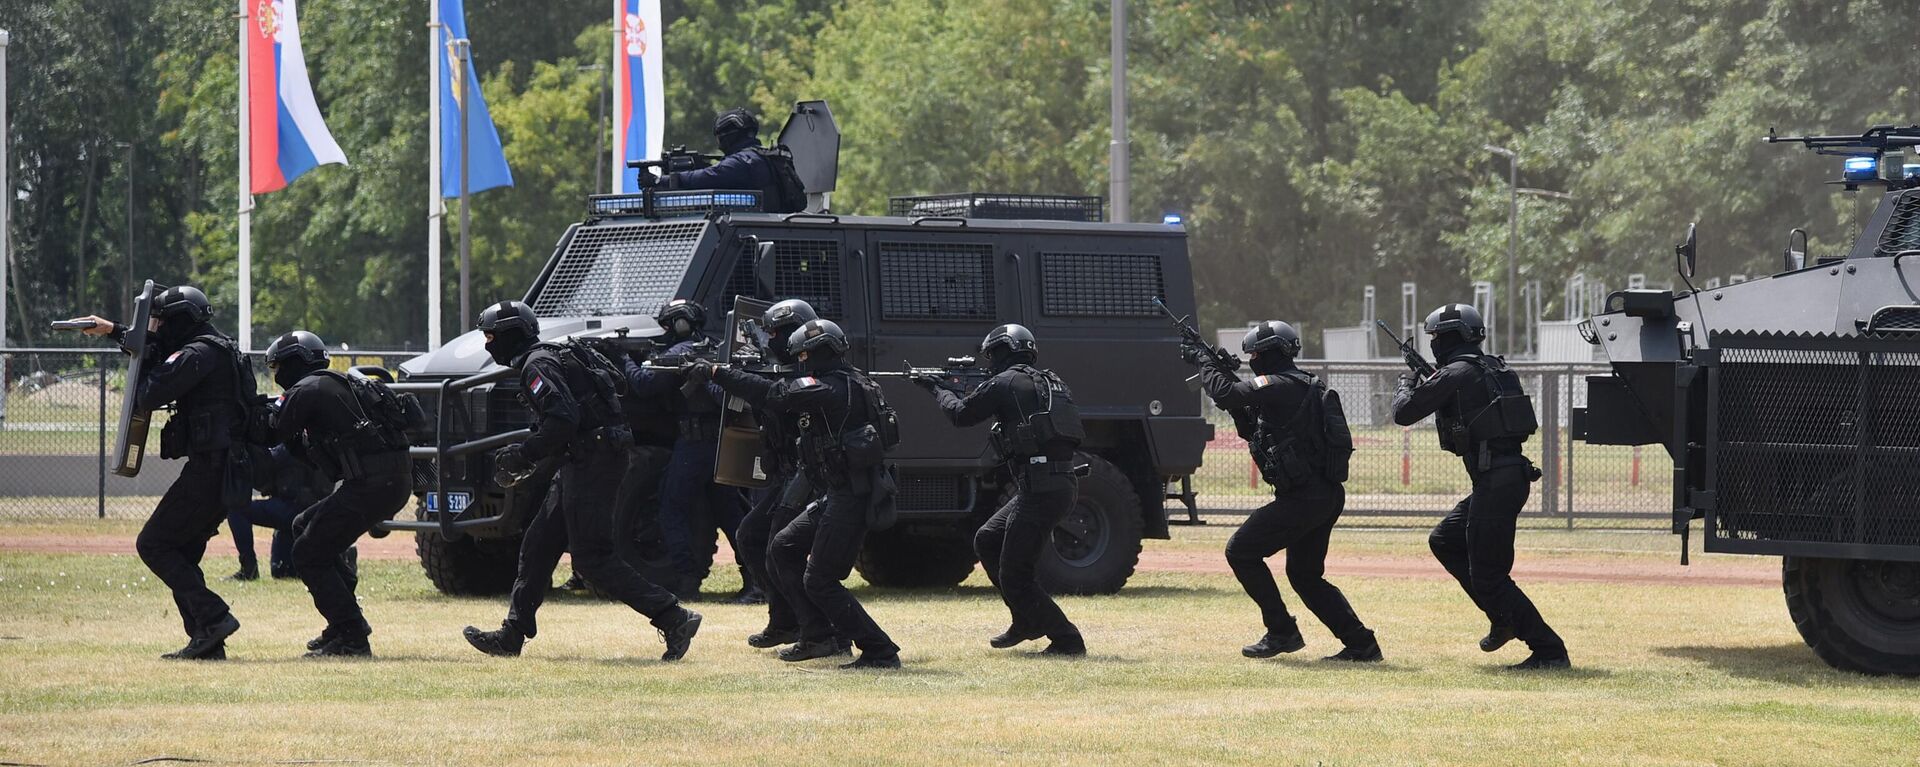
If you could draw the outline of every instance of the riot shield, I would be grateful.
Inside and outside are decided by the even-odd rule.
[[[743,400],[728,393],[722,402],[721,429],[717,449],[714,481],[719,484],[747,488],[764,488],[770,480],[764,466],[768,456],[753,409]],[[760,325],[764,312],[772,303],[736,295],[728,320],[724,350],[729,364],[749,369],[762,369],[767,363],[764,347],[766,336]]]
[[[821,195],[836,191],[840,133],[827,102],[819,100],[796,102],[788,119],[778,135],[778,143],[787,147],[792,152],[795,169],[809,195]]]
[[[130,328],[122,337],[121,346],[130,354],[123,385],[123,395],[119,418],[113,468],[113,474],[128,477],[136,477],[141,468],[151,420],[151,412],[137,409],[139,384],[144,374],[149,319],[156,290],[153,280],[147,280],[135,299],[129,323]]]

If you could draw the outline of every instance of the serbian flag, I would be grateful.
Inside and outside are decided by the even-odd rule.
[[[628,161],[658,158],[662,149],[665,115],[661,34],[663,23],[658,0],[621,0],[622,13],[615,21],[616,48],[613,161],[617,180],[615,193],[637,193],[637,171],[627,168]]]
[[[250,193],[261,194],[278,190],[318,164],[346,164],[346,158],[324,124],[309,82],[297,22],[296,0],[257,0],[248,27],[248,106],[250,141]]]

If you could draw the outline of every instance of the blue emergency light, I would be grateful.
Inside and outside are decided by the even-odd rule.
[[[1185,222],[1182,214],[1170,212],[1163,214],[1163,224],[1172,226],[1175,225],[1181,225]]]
[[[1845,161],[1843,175],[1843,179],[1847,181],[1871,181],[1878,178],[1879,170],[1879,164],[1877,158],[1871,157],[1848,157]]]

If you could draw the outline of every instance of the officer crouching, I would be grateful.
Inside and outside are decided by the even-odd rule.
[[[307,657],[371,657],[370,628],[356,600],[357,571],[347,552],[360,536],[397,514],[411,500],[412,487],[402,404],[383,384],[365,378],[355,379],[328,369],[329,355],[320,337],[305,331],[294,331],[277,338],[266,351],[266,362],[284,393],[273,419],[274,439],[294,457],[313,465],[339,485],[329,494],[294,518],[291,560],[327,625],[308,645]]]
[[[1241,649],[1246,657],[1266,658],[1303,649],[1305,642],[1287,608],[1265,559],[1287,549],[1286,574],[1304,604],[1345,646],[1325,661],[1379,662],[1383,657],[1372,631],[1363,624],[1341,591],[1323,578],[1331,534],[1344,508],[1344,481],[1353,444],[1338,398],[1317,378],[1293,363],[1302,346],[1298,331],[1285,322],[1269,321],[1250,329],[1241,343],[1255,377],[1245,382],[1215,359],[1207,358],[1200,369],[1205,391],[1217,406],[1232,414],[1239,435],[1247,440],[1256,466],[1275,494],[1272,502],[1254,510],[1229,540],[1225,552],[1228,563],[1250,598],[1258,604],[1267,633],[1258,641]],[[1189,348],[1182,352],[1191,363],[1201,361],[1200,350]]]
[[[1078,485],[1074,467],[1074,450],[1086,436],[1070,391],[1057,373],[1037,367],[1037,343],[1025,326],[1007,323],[987,333],[979,350],[989,360],[994,376],[961,397],[943,378],[929,374],[915,375],[914,382],[931,392],[951,423],[964,427],[995,418],[991,442],[1016,484],[1014,496],[982,525],[974,537],[975,551],[1011,613],[1010,628],[989,640],[991,647],[1006,648],[1044,636],[1052,640],[1043,653],[1049,655],[1082,656],[1087,652],[1082,635],[1038,581],[1037,568],[1055,529],[1075,505]]]

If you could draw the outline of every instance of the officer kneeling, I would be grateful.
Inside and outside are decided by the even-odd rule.
[[[1247,440],[1256,466],[1275,494],[1274,501],[1253,511],[1228,542],[1224,555],[1249,597],[1259,606],[1267,633],[1257,642],[1241,649],[1246,657],[1266,658],[1303,649],[1305,642],[1286,606],[1265,559],[1285,549],[1288,580],[1307,607],[1345,646],[1327,661],[1379,662],[1383,658],[1373,632],[1362,623],[1340,590],[1324,579],[1325,560],[1331,534],[1344,508],[1344,481],[1352,448],[1351,437],[1338,398],[1316,377],[1294,365],[1302,344],[1298,332],[1286,322],[1267,321],[1248,331],[1241,346],[1256,377],[1246,382],[1214,359],[1207,359],[1200,369],[1205,391],[1218,407],[1232,414],[1239,435]],[[1191,348],[1182,351],[1191,363],[1203,357]]]
[[[463,630],[467,641],[485,654],[515,657],[537,632],[536,617],[561,554],[571,550],[576,568],[589,582],[650,619],[666,644],[663,662],[683,658],[702,621],[700,614],[682,607],[672,593],[649,581],[615,550],[613,504],[618,498],[631,441],[618,397],[618,370],[600,354],[582,345],[539,342],[539,322],[531,307],[517,301],[504,301],[482,312],[478,324],[494,362],[520,371],[522,401],[535,416],[534,433],[524,442],[495,452],[496,478],[511,484],[535,473],[536,464],[550,460],[560,463],[548,493],[559,493],[558,503],[545,504],[523,537],[508,615],[500,629],[484,632],[470,625]]]
[[[1026,326],[1009,324],[992,329],[981,342],[980,352],[989,359],[994,376],[961,397],[945,379],[924,373],[913,380],[933,394],[942,410],[956,426],[969,426],[995,417],[991,443],[1012,476],[1017,492],[976,533],[973,546],[1012,615],[1010,628],[989,640],[991,647],[1006,648],[1044,636],[1052,639],[1044,654],[1078,656],[1087,653],[1081,633],[1039,583],[1037,568],[1055,529],[1075,505],[1078,486],[1072,459],[1085,433],[1068,387],[1055,372],[1037,367],[1037,343]]]
[[[1423,381],[1412,374],[1402,374],[1392,405],[1394,422],[1406,427],[1435,414],[1442,448],[1461,457],[1472,484],[1472,493],[1456,505],[1434,528],[1428,540],[1434,555],[1491,621],[1488,634],[1480,642],[1481,650],[1492,653],[1517,636],[1533,650],[1531,656],[1510,668],[1521,670],[1556,669],[1570,667],[1566,646],[1511,577],[1517,519],[1530,493],[1529,484],[1542,475],[1521,452],[1523,443],[1537,428],[1536,414],[1515,373],[1498,357],[1484,353],[1478,345],[1486,336],[1485,324],[1474,307],[1451,303],[1428,314],[1425,324],[1438,369]]]
[[[273,419],[274,439],[294,457],[313,465],[339,485],[328,495],[295,517],[291,560],[327,625],[318,637],[308,643],[307,657],[370,656],[370,628],[356,600],[357,572],[347,552],[357,539],[381,522],[393,518],[411,499],[412,491],[404,404],[382,384],[366,378],[354,378],[328,369],[328,352],[320,337],[305,331],[293,331],[275,340],[266,351],[266,362],[284,393]]]

